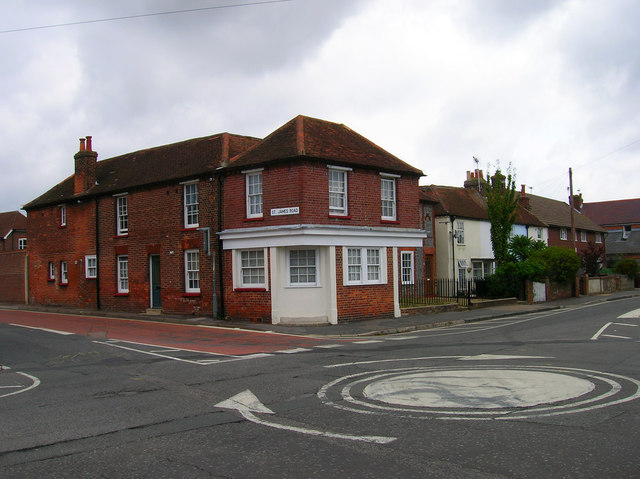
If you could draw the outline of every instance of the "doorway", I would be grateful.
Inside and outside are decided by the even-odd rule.
[[[153,309],[159,309],[162,307],[161,286],[160,261],[160,255],[150,255],[150,307]]]

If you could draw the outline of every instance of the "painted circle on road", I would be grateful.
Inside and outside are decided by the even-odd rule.
[[[489,409],[529,407],[547,403],[563,401],[587,394],[596,387],[593,383],[583,379],[550,372],[513,370],[507,369],[485,370],[471,369],[473,370],[431,371],[421,371],[413,373],[393,375],[373,382],[364,387],[363,396],[371,400],[397,405],[448,408],[485,408]]]
[[[323,386],[318,393],[319,398],[329,405],[348,411],[366,414],[394,414],[414,418],[462,419],[486,420],[491,419],[522,419],[534,417],[552,416],[589,411],[637,399],[640,395],[640,382],[634,379],[609,373],[571,368],[564,368],[545,366],[484,366],[418,367],[371,371],[341,377]]]
[[[40,385],[40,380],[36,377],[23,372],[15,371],[11,371],[11,369],[3,365],[0,370],[0,398],[16,395],[30,390]]]

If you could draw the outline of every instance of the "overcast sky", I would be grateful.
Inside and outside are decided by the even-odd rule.
[[[100,160],[136,150],[226,131],[262,138],[300,113],[344,124],[426,173],[420,184],[462,185],[477,156],[482,170],[494,171],[498,159],[503,170],[512,163],[519,185],[525,183],[532,193],[567,201],[568,169],[573,167],[574,187],[587,202],[640,197],[640,2],[631,0],[298,0],[269,2],[241,0],[28,0],[2,0],[0,10],[0,211],[16,210],[73,173],[73,158],[81,137],[91,135]],[[146,15],[188,9],[203,10],[163,15]],[[70,23],[66,26],[9,31]]]

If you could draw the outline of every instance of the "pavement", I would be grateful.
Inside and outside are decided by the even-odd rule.
[[[0,305],[0,309],[12,309],[28,311],[75,315],[83,315],[121,319],[131,319],[183,324],[191,324],[250,330],[316,337],[357,337],[393,334],[440,327],[444,327],[511,316],[523,315],[623,299],[640,296],[640,288],[634,290],[564,299],[549,302],[529,304],[512,300],[485,303],[486,307],[479,303],[471,309],[459,309],[452,311],[441,311],[435,307],[432,311],[424,310],[417,314],[405,315],[399,318],[385,318],[346,322],[335,325],[276,325],[265,323],[255,323],[247,321],[234,321],[215,319],[208,317],[197,317],[162,314],[158,315],[138,314],[54,307],[42,307],[31,305]]]

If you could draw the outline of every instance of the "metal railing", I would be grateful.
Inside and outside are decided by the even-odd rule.
[[[401,308],[417,307],[428,305],[440,305],[456,303],[463,306],[471,306],[471,298],[475,296],[476,286],[474,279],[462,280],[443,279],[427,280],[420,279],[411,284],[402,284],[400,287],[399,303]]]

